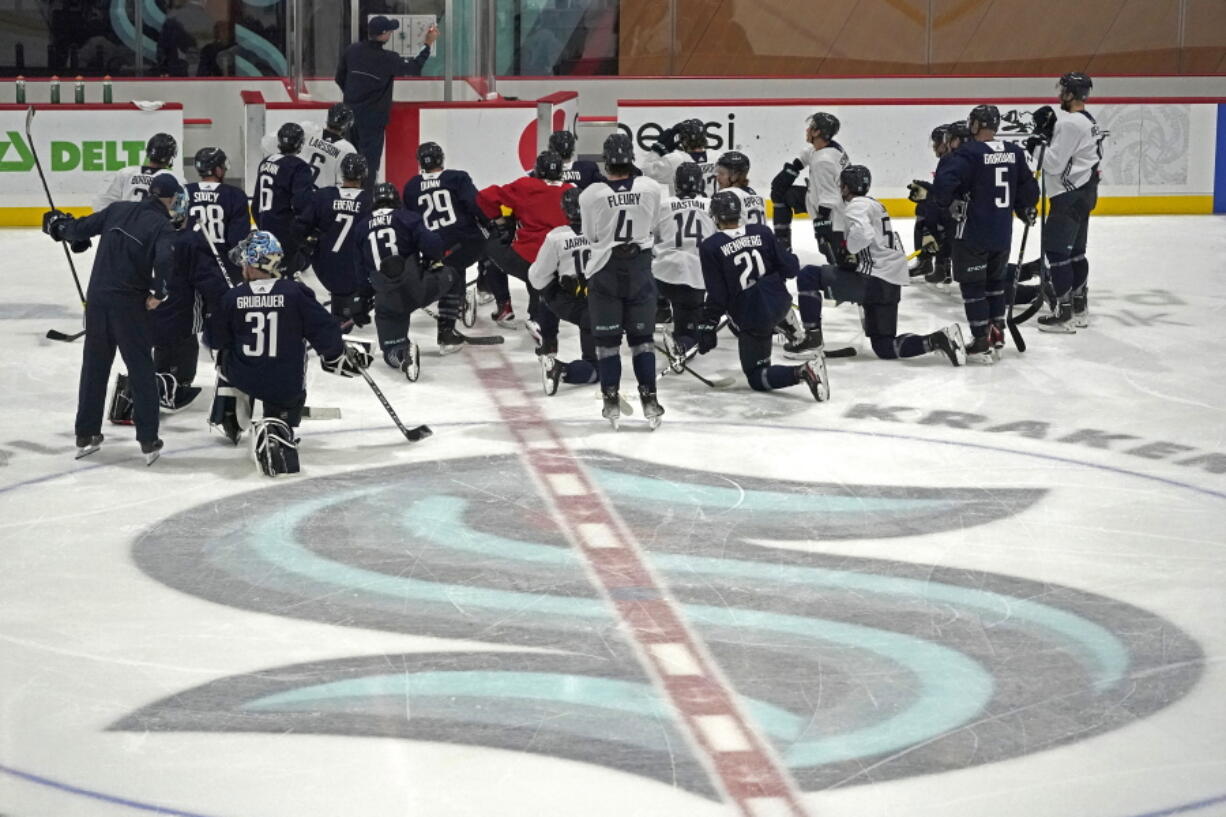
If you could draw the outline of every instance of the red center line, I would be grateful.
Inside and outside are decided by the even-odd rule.
[[[645,552],[619,514],[553,428],[501,349],[465,353],[518,445],[519,453],[560,529],[581,557],[591,580],[617,614],[647,675],[673,705],[696,754],[727,801],[735,803],[743,817],[807,817],[798,788],[783,762],[740,710],[738,699],[702,641],[682,617],[679,605],[649,566]],[[604,422],[593,411],[593,428]]]

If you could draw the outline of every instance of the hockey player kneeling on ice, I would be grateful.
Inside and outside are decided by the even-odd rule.
[[[306,285],[281,276],[282,248],[273,234],[256,230],[239,244],[244,283],[229,290],[223,298],[215,324],[218,349],[218,382],[210,425],[220,426],[228,439],[236,445],[247,427],[254,399],[263,402],[263,419],[251,424],[253,453],[262,472],[270,476],[299,471],[297,443],[293,430],[299,425],[306,399],[305,364],[308,342],[319,354],[324,371],[352,378],[368,365],[371,357],[357,345],[345,346],[339,326]]]
[[[340,186],[325,186],[315,191],[305,209],[298,217],[299,228],[304,237],[299,250],[300,258],[290,268],[296,271],[310,265],[321,283],[331,295],[331,312],[345,332],[369,324],[373,298],[369,278],[360,262],[357,228],[366,218],[371,209],[371,198],[364,188],[368,170],[366,159],[359,153],[348,153],[342,161],[340,170],[343,180]]]
[[[644,176],[633,176],[634,149],[629,136],[620,132],[609,135],[602,145],[607,181],[588,186],[579,197],[583,233],[590,243],[592,252],[588,267],[588,301],[593,334],[597,344],[598,369],[603,401],[602,414],[616,430],[622,412],[619,391],[622,369],[620,350],[623,333],[629,346],[643,412],[653,429],[659,425],[663,410],[657,401],[655,352],[653,343],[657,290],[652,273],[653,230],[665,192],[658,183]]]
[[[558,154],[563,161],[562,181],[572,183],[581,190],[593,183],[604,180],[596,163],[591,160],[575,160],[576,138],[574,133],[568,130],[559,130],[551,133],[548,142],[548,150]],[[535,175],[535,169],[528,174]]]
[[[166,283],[172,274],[175,231],[172,221],[186,216],[187,196],[172,174],[160,174],[149,183],[149,198],[143,201],[119,201],[81,220],[55,209],[43,215],[43,231],[56,241],[81,242],[97,235],[100,240],[89,280],[85,316],[85,336],[75,430],[79,459],[97,451],[103,440],[101,429],[109,377],[116,350],[121,354],[130,378],[136,435],[148,464],[155,462],[164,443],[159,439],[158,388],[151,353],[153,342],[148,313],[166,299]]]
[[[711,199],[711,213],[718,231],[700,244],[700,256],[707,294],[701,321],[697,329],[699,353],[705,354],[716,347],[719,321],[726,315],[737,337],[742,369],[751,388],[758,391],[782,389],[805,383],[818,403],[828,400],[829,392],[824,356],[819,348],[804,364],[797,366],[771,365],[773,331],[793,305],[785,281],[797,274],[797,260],[779,247],[770,228],[757,224],[742,226],[741,197],[730,191],[721,191]]]
[[[871,184],[870,171],[862,165],[850,165],[840,173],[841,194],[846,204],[844,211],[846,227],[844,255],[839,265],[807,266],[800,270],[797,280],[800,311],[806,334],[802,341],[785,345],[785,355],[800,358],[823,349],[821,322],[823,293],[837,302],[849,301],[861,305],[864,332],[877,356],[883,359],[909,358],[933,352],[943,353],[955,367],[966,362],[961,328],[955,324],[928,335],[897,334],[897,318],[902,286],[909,282],[906,258],[897,234],[892,231],[890,219],[883,205],[868,194]]]
[[[555,395],[560,380],[570,384],[591,384],[597,381],[595,340],[592,335],[586,295],[586,272],[592,246],[582,232],[582,222],[579,204],[580,189],[570,188],[562,194],[562,208],[570,223],[566,226],[554,228],[546,237],[529,271],[529,284],[539,292],[546,308],[540,311],[541,317],[538,327],[541,339],[536,352],[542,368],[543,387],[546,395]],[[559,319],[579,326],[581,359],[564,363],[557,360]]]
[[[654,256],[652,269],[661,297],[669,302],[673,323],[673,332],[663,332],[662,340],[673,372],[682,372],[686,360],[697,353],[697,325],[702,312],[705,294],[702,270],[698,247],[703,240],[715,233],[715,226],[709,214],[710,199],[702,195],[704,188],[703,171],[697,163],[685,162],[677,167],[673,187],[677,196],[667,198],[662,202],[654,231]]]

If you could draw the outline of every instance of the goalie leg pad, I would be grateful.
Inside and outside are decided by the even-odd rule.
[[[115,385],[108,411],[108,419],[112,424],[129,425],[134,425],[133,413],[134,409],[132,396],[128,376],[121,372],[116,372]]]
[[[252,452],[258,466],[263,474],[272,477],[299,472],[299,461],[296,440],[290,427],[284,420],[277,418],[267,418],[252,423]]]
[[[211,427],[221,427],[223,434],[236,446],[240,440],[244,430],[250,426],[252,401],[249,396],[219,378],[208,422]]]

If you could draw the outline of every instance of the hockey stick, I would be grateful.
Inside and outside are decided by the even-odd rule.
[[[387,399],[364,367],[360,371],[364,379],[381,403],[401,433],[411,442],[417,442],[432,435],[432,430],[426,425],[421,425],[414,428],[406,428]]]
[[[1020,275],[1026,246],[1031,225],[1028,219],[1024,227],[1020,246],[1016,272],[1011,281],[1006,313],[1006,324],[1018,353],[1025,353],[1027,348],[1026,343],[1018,327],[1018,322],[1013,313],[1015,302],[1018,279]],[[1043,142],[1040,147],[1036,163],[1038,167],[1038,173],[1042,179],[1042,165],[1047,144]],[[1040,206],[1045,220],[1046,203],[1043,199],[1045,190],[1045,179],[1042,180],[1040,194],[1041,201]],[[1041,290],[1035,302],[1041,302]],[[1027,318],[1034,313],[1030,312]]]
[[[687,361],[682,364],[682,370],[688,373],[696,378],[707,386],[714,389],[720,389],[732,386],[735,382],[734,378],[724,377],[709,379],[691,369]],[[660,344],[655,342],[656,349],[668,357],[670,361],[676,360],[669,355],[667,348]],[[658,376],[662,376],[673,371],[670,367],[666,367],[664,371],[660,372]]]
[[[307,406],[302,409],[301,415],[304,419],[319,420],[328,420],[341,419],[342,415],[341,409],[336,407],[317,407]]]
[[[35,108],[31,105],[27,110],[25,126],[26,143],[34,159],[38,174],[51,210],[56,210],[32,135],[32,121],[35,114]],[[64,251],[83,310],[86,305],[86,299],[68,245],[61,241],[61,245]],[[45,333],[48,339],[67,342],[72,342],[84,335],[86,330],[71,334],[67,334],[53,329]]]

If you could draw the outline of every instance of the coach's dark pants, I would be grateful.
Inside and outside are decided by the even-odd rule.
[[[153,339],[144,297],[140,295],[90,296],[86,309],[86,324],[75,431],[78,436],[87,436],[101,433],[108,383],[117,348],[127,368],[133,403],[133,415],[137,441],[152,442],[158,438],[159,422],[158,392],[152,355]]]
[[[376,182],[381,163],[388,117],[387,112],[355,109],[354,127],[357,151],[366,158],[369,170],[366,185],[369,190]]]

